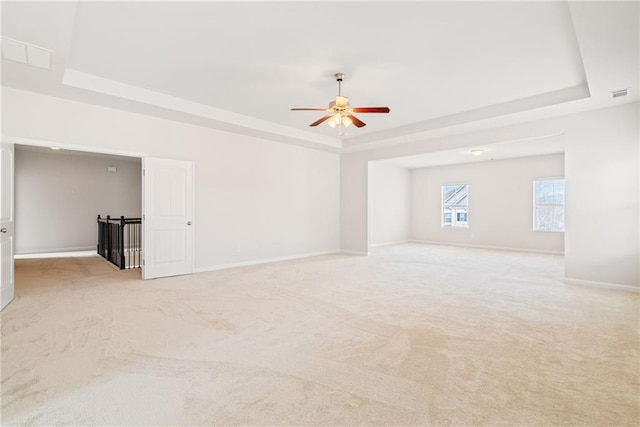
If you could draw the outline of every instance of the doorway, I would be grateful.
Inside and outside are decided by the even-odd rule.
[[[193,190],[193,166],[191,161],[184,161],[149,157],[143,154],[97,151],[92,147],[65,146],[63,149],[80,152],[82,156],[98,155],[99,157],[108,156],[130,157],[139,162],[141,175],[140,185],[141,193],[139,197],[143,222],[142,239],[142,247],[152,247],[151,253],[143,258],[142,267],[142,278],[146,279],[176,275],[192,274],[194,268],[193,261],[195,257],[194,243],[193,210],[194,203]],[[10,170],[11,186],[2,186],[2,196],[12,200],[10,211],[13,219],[14,173],[14,161],[13,156],[14,144],[30,146],[33,151],[35,147],[57,151],[49,142],[9,138],[3,136],[3,148],[8,147],[12,153],[10,167],[2,167],[5,172]],[[11,259],[11,278],[13,276],[14,247],[11,243],[11,250],[3,251],[3,259]],[[13,298],[13,282],[6,284],[3,276],[2,286],[11,290],[11,298]],[[61,204],[55,197],[48,201],[54,204]],[[113,168],[108,165],[107,172],[112,172]],[[147,174],[152,179],[145,179],[145,170]],[[2,300],[3,306],[10,301]],[[75,180],[82,180],[76,175]]]
[[[110,217],[140,218],[142,214],[142,178],[141,158],[22,145],[15,145],[15,163],[14,167],[15,185],[15,255],[23,256],[66,252],[70,253],[90,251],[96,252],[97,236],[97,216]]]

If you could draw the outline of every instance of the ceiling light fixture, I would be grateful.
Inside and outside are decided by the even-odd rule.
[[[342,118],[339,112],[337,112],[333,114],[331,118],[328,122],[328,125],[332,128],[334,128],[342,123]]]
[[[339,136],[344,136],[345,135],[344,129],[353,123],[351,119],[347,116],[352,115],[349,111],[349,98],[341,95],[341,85],[344,77],[344,73],[336,73],[335,76],[338,83],[338,95],[336,96],[336,100],[330,103],[330,108],[333,112],[327,124],[332,128],[339,127]]]
[[[475,150],[471,150],[470,153],[475,156],[479,156],[484,153],[484,150],[480,149],[473,149]]]
[[[341,95],[341,85],[344,78],[344,73],[336,73],[335,77],[338,84],[338,93],[334,101],[331,101],[328,108],[292,108],[291,111],[325,111],[329,113],[310,125],[312,127],[316,126],[326,121],[331,128],[339,127],[339,136],[345,136],[344,129],[352,124],[359,128],[367,125],[352,114],[357,113],[390,113],[389,107],[350,107],[349,102],[349,98]]]
[[[61,147],[50,147],[51,150],[56,150],[56,151],[61,149],[59,148]]]

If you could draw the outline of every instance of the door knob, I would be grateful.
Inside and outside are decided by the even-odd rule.
[[[191,221],[188,221],[187,224],[188,225],[190,226],[192,223]]]
[[[7,233],[7,228],[2,228],[1,230],[0,228],[0,232],[3,233]]]

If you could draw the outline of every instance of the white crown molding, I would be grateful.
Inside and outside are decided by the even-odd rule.
[[[449,133],[465,133],[464,127],[473,127],[499,117],[507,118],[507,122],[518,122],[528,120],[521,114],[544,108],[556,106],[573,101],[586,100],[591,97],[587,83],[581,85],[517,100],[441,117],[373,133],[359,137],[347,139],[341,152],[353,152],[370,150],[395,145],[419,141],[442,135]]]
[[[68,67],[64,72],[62,83],[64,85],[140,103],[210,120],[220,124],[220,129],[268,139],[281,139],[286,142],[291,142],[326,150],[345,153],[357,151],[362,151],[421,140],[429,137],[435,132],[445,131],[456,133],[457,128],[466,126],[498,117],[515,116],[520,113],[590,97],[587,84],[577,86],[513,101],[416,123],[345,140],[316,134],[311,132],[236,113],[196,102],[89,74]],[[464,132],[464,128],[457,131]]]
[[[64,85],[108,95],[141,103],[218,121],[245,129],[249,129],[267,138],[274,134],[317,145],[340,149],[342,144],[340,139],[317,134],[232,112],[196,102],[130,85],[68,68],[64,72],[62,83]]]

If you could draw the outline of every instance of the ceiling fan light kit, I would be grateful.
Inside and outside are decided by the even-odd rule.
[[[336,73],[335,77],[338,84],[338,94],[335,100],[330,102],[328,109],[316,108],[292,108],[291,111],[325,111],[329,113],[318,120],[310,124],[310,127],[314,127],[326,121],[328,125],[332,128],[338,127],[340,131],[339,135],[344,135],[343,130],[352,124],[359,128],[367,125],[352,114],[355,113],[389,113],[390,109],[387,107],[349,107],[349,97],[342,96],[341,89],[341,85],[344,78],[344,73]]]

